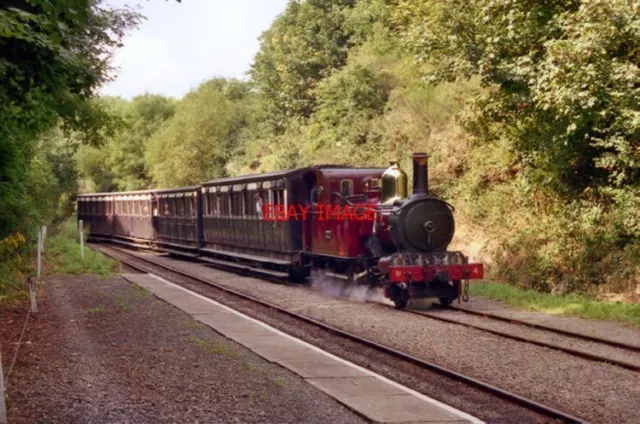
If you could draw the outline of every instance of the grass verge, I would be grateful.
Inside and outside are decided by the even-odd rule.
[[[635,326],[640,328],[640,304],[634,304],[618,302],[598,301],[584,296],[574,295],[553,295],[532,290],[525,290],[503,284],[491,283],[477,283],[470,285],[470,291],[472,296],[480,296],[490,299],[502,301],[511,306],[533,311],[556,315],[573,316],[590,319],[614,321]]]
[[[105,277],[117,272],[119,266],[117,262],[85,246],[84,251],[84,259],[81,257],[76,220],[72,217],[59,226],[51,237],[47,237],[45,250],[43,257],[46,264],[45,271],[47,275],[68,274],[97,274]]]

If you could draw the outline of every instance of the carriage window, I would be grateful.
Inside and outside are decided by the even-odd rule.
[[[254,198],[253,206],[254,205],[253,213],[259,217],[262,217],[264,209],[264,204],[268,202],[268,196],[265,190],[259,190],[255,193]]]
[[[247,209],[247,216],[251,216],[252,217],[256,215],[257,205],[256,206],[256,201],[259,195],[259,192],[255,191],[257,192],[247,192],[246,196],[247,202],[246,211]]]
[[[344,196],[349,196],[353,194],[353,180],[348,179],[350,180],[341,180],[340,184],[341,194]]]
[[[181,209],[181,216],[184,217],[188,216],[189,212],[189,199],[185,197],[181,198],[180,197]]]
[[[233,216],[241,216],[242,208],[242,202],[241,198],[240,193],[235,192],[230,194],[231,200],[231,211],[230,215]]]
[[[273,203],[276,204],[284,204],[284,190],[282,189],[274,189],[273,192]]]
[[[164,198],[161,202],[161,212],[162,216],[168,217],[171,216],[171,206],[169,200],[170,199]]]
[[[229,202],[227,198],[227,195],[222,193],[217,193],[216,198],[216,205],[217,215],[220,216],[228,216],[228,208]]]
[[[243,216],[248,216],[249,214],[250,207],[249,203],[249,192],[244,190],[241,194],[242,200],[242,206]]]
[[[196,197],[190,197],[186,199],[188,201],[189,205],[189,213],[190,217],[195,217],[196,213],[196,204],[195,206]]]
[[[181,211],[181,216],[184,217],[188,216],[189,211],[188,210],[188,199],[185,197],[181,198],[180,197]]]

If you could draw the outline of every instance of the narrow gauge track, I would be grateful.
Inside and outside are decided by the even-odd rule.
[[[449,309],[461,312],[485,317],[501,321],[522,325],[563,335],[603,344],[640,353],[640,345],[633,345],[609,339],[601,338],[558,328],[546,325],[534,323],[516,318],[507,317],[489,312],[457,307],[450,305]]]
[[[159,268],[179,275],[203,284],[211,286],[218,290],[263,306],[282,314],[314,326],[325,331],[376,350],[387,355],[391,356],[429,371],[435,372],[443,376],[480,390],[484,392],[552,419],[567,423],[583,423],[584,421],[569,414],[507,391],[495,386],[457,372],[423,360],[386,346],[339,329],[305,316],[288,310],[249,295],[189,274],[173,267],[138,256],[119,248],[93,245],[95,248],[104,254],[132,268],[145,273],[150,271],[138,263],[142,262],[149,266]]]
[[[457,324],[487,332],[498,336],[557,350],[579,357],[595,361],[613,364],[628,369],[635,371],[640,371],[640,365],[638,364],[602,356],[582,350],[530,338],[488,328],[484,326],[460,321],[456,319],[446,317],[439,313],[417,310],[407,308],[402,311],[449,323]],[[552,327],[531,323],[520,320],[514,320],[501,316],[463,308],[448,307],[452,310],[465,313],[482,316],[500,321],[509,322],[513,324],[528,326],[541,330],[547,331],[586,341],[604,344],[636,353],[640,353],[640,347],[610,340],[559,329]],[[380,306],[389,308],[393,308],[393,306],[380,302],[373,302]]]

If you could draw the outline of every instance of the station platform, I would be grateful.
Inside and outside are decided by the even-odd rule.
[[[310,384],[365,417],[375,422],[392,423],[482,423],[479,419],[412,390],[375,373],[347,361],[221,304],[152,274],[121,274],[125,279],[147,289],[157,297],[173,305],[224,336],[244,346],[256,354],[293,372]]]

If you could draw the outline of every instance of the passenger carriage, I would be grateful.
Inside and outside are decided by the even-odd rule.
[[[78,219],[83,220],[84,224],[88,225],[90,230],[90,236],[95,239],[111,238],[115,237],[131,244],[137,244],[149,245],[155,238],[152,216],[154,204],[153,191],[134,191],[132,192],[98,193],[78,195]]]
[[[114,225],[113,201],[113,197],[111,193],[94,193],[96,194],[79,195],[77,196],[78,219],[83,221],[83,224],[89,227],[89,232],[96,238],[112,237]]]
[[[183,250],[197,256],[201,238],[201,212],[200,185],[173,189],[159,190],[154,191],[157,211],[154,217],[154,225],[156,233],[156,243],[160,249],[170,252],[182,253]]]

